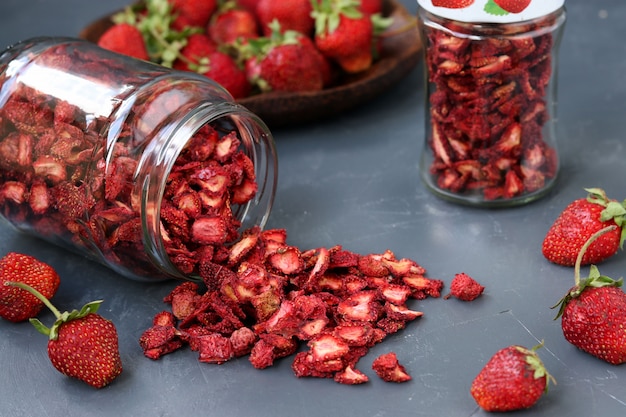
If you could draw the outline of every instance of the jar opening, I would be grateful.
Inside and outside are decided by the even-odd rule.
[[[142,168],[138,176],[145,178],[142,184],[138,183],[141,209],[144,214],[143,223],[145,249],[159,268],[171,275],[187,279],[198,279],[194,274],[181,269],[181,265],[174,258],[181,255],[180,251],[171,249],[173,229],[177,233],[182,225],[170,217],[174,212],[177,216],[185,212],[191,217],[185,221],[190,227],[189,246],[196,250],[205,250],[204,246],[218,246],[231,243],[240,236],[240,231],[253,227],[262,228],[268,219],[273,202],[277,171],[275,150],[267,128],[260,119],[237,104],[204,102],[199,105],[176,124],[160,130],[158,151],[152,154],[146,152],[140,164]],[[200,202],[202,208],[197,213],[191,214],[195,209],[185,206],[191,202]],[[202,154],[207,151],[206,160]],[[195,226],[202,222],[203,226]]]

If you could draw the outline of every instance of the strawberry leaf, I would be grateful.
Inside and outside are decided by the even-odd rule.
[[[338,27],[340,22],[340,18],[339,14],[334,13],[328,16],[327,25],[327,33],[333,33]]]
[[[80,319],[90,314],[97,312],[102,301],[103,300],[97,300],[86,304],[79,310],[73,310],[70,312],[66,311],[61,314],[49,329],[49,340],[56,340],[58,337],[58,332],[60,327],[65,323],[74,320]]]
[[[509,14],[509,13],[496,4],[493,0],[487,0],[489,1],[485,4],[484,11],[489,14],[497,16],[504,16]]]
[[[44,335],[49,336],[50,334],[50,328],[44,325],[41,321],[36,318],[30,318],[29,321],[35,328],[36,330]]]
[[[586,199],[590,202],[598,204],[606,207],[608,203],[608,199],[604,190],[599,188],[584,188],[589,193]]]
[[[626,214],[626,209],[620,203],[613,201],[607,203],[605,209],[601,213],[600,220],[604,222],[612,219],[616,219],[617,224],[617,218],[621,218],[618,220],[622,223]]]
[[[381,34],[390,27],[393,22],[393,17],[384,17],[379,12],[375,14],[371,15],[370,19],[371,19],[373,27],[374,36],[377,36]]]

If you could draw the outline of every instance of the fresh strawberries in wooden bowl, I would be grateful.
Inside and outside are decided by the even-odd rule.
[[[195,0],[143,0],[129,5],[125,10],[101,18],[91,23],[80,32],[79,36],[116,52],[137,57],[145,57],[144,50],[148,52],[148,60],[163,65],[195,71],[213,78],[219,74],[221,84],[227,88],[238,102],[259,116],[271,127],[300,124],[329,118],[373,99],[408,75],[419,61],[422,47],[415,18],[397,0],[330,0],[323,3],[324,7],[313,10],[309,0],[291,0],[282,2],[258,1],[255,6],[249,1],[239,0],[199,2]],[[268,44],[277,47],[275,42],[269,42],[275,32],[269,24],[278,25],[283,32],[295,31],[310,44],[323,59],[318,71],[322,73],[323,83],[297,80],[278,80],[276,75],[263,74],[272,81],[260,78],[260,67],[250,55],[248,45],[266,44],[265,55],[271,55]],[[214,63],[216,52],[191,56],[185,50],[192,38],[203,35],[213,43],[221,59]],[[283,67],[275,69],[281,74],[302,72],[288,67],[299,60],[287,60]],[[357,26],[364,34],[365,43],[355,43]],[[129,26],[137,28],[133,33],[134,42],[119,36],[131,32]],[[315,23],[322,21],[342,21],[338,27]],[[225,69],[223,54],[229,55],[234,64]],[[365,52],[367,56],[350,56],[355,44],[358,51]],[[143,36],[143,45],[137,42],[137,33]],[[206,23],[200,24],[198,16]]]

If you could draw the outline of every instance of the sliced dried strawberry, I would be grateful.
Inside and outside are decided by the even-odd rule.
[[[260,234],[260,230],[258,227],[254,227],[245,231],[239,241],[231,246],[227,264],[231,266],[237,265],[257,244],[259,240]]]
[[[176,287],[164,298],[164,302],[171,304],[172,312],[176,318],[182,320],[194,312],[200,299],[200,295],[198,293],[198,285],[193,282],[185,282]]]
[[[58,184],[67,179],[67,174],[66,167],[63,161],[51,156],[41,156],[33,162],[33,167],[35,174],[39,177],[48,181],[52,184]]]
[[[4,203],[9,202],[16,205],[19,205],[27,201],[27,194],[28,190],[25,184],[21,182],[15,181],[8,181],[4,182],[0,188],[0,203]]]
[[[183,343],[179,333],[175,327],[175,320],[173,316],[170,312],[164,311],[156,314],[153,320],[153,325],[142,333],[140,337],[139,342],[145,356],[151,359],[155,360],[166,354],[170,353],[182,347]]]
[[[314,362],[326,362],[330,360],[341,359],[349,350],[349,345],[341,339],[330,334],[321,334],[308,342],[308,346],[310,347],[310,353]]]
[[[202,245],[217,245],[226,243],[226,240],[228,236],[227,231],[227,225],[223,218],[219,216],[202,216],[195,219],[191,227],[191,240],[196,243]]]
[[[288,275],[296,274],[302,271],[305,265],[301,257],[301,253],[298,248],[291,246],[286,246],[277,249],[267,257],[267,261],[272,268],[281,273]]]
[[[387,275],[390,273],[389,270],[385,264],[382,255],[374,254],[369,254],[360,257],[358,263],[358,267],[359,271],[365,275],[375,277],[382,277]]]
[[[216,333],[206,335],[199,337],[199,362],[221,364],[233,358],[234,356],[234,352],[232,344],[229,338]]]
[[[337,307],[337,314],[341,317],[346,320],[362,322],[373,322],[377,320],[381,312],[381,306],[376,301],[377,295],[377,291],[363,291],[352,295],[343,300]]]
[[[335,372],[330,370],[321,370],[317,368],[318,363],[315,362],[309,352],[298,352],[295,356],[291,366],[294,373],[297,378],[306,377],[329,378],[333,378]]]
[[[333,269],[336,268],[346,268],[355,267],[358,265],[359,255],[353,252],[344,249],[340,246],[336,246],[329,250],[330,255],[329,268]]]
[[[392,284],[388,284],[379,289],[382,295],[385,299],[393,304],[398,305],[403,305],[407,300],[412,293],[412,289],[406,285]]]
[[[377,357],[372,364],[372,368],[380,378],[387,382],[393,382],[400,383],[408,381],[412,379],[405,369],[398,361],[396,354],[394,352],[390,352]]]
[[[407,306],[403,305],[397,305],[390,303],[385,303],[385,313],[387,317],[394,320],[405,321],[411,321],[423,315],[423,313],[419,311],[410,310]]]
[[[353,385],[365,383],[369,381],[369,378],[364,373],[357,369],[350,366],[347,366],[344,370],[335,374],[334,377],[334,381],[342,384]]]
[[[412,275],[410,276],[403,277],[403,282],[413,289],[412,298],[421,299],[425,298],[428,296],[436,298],[440,296],[443,285],[443,281],[441,280],[427,278],[422,275]]]
[[[349,322],[336,326],[333,330],[333,335],[337,336],[347,343],[350,346],[369,346],[373,338],[374,333],[372,325],[368,322]]]
[[[247,355],[251,353],[252,348],[258,339],[257,335],[250,328],[246,327],[241,327],[233,332],[229,337],[233,350],[233,356],[238,357]]]

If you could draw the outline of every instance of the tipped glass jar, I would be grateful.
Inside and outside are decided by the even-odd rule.
[[[424,47],[426,90],[425,144],[420,163],[420,174],[428,188],[442,198],[462,204],[495,207],[524,204],[543,196],[555,183],[559,169],[556,133],[556,86],[557,52],[566,18],[563,0],[533,1],[526,10],[506,11],[492,1],[469,1],[465,9],[449,9],[434,6],[437,1],[419,0],[418,14]]]
[[[17,228],[94,258],[123,275],[138,280],[160,280],[168,278],[197,279],[201,262],[220,259],[226,247],[240,236],[242,229],[263,227],[270,213],[276,185],[277,162],[273,139],[267,126],[255,115],[236,103],[226,90],[208,78],[192,73],[176,71],[109,52],[83,40],[63,38],[37,38],[18,43],[0,55],[0,208],[2,216]]]

